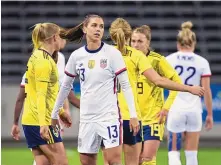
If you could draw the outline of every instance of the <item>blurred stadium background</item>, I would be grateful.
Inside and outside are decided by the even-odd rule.
[[[13,141],[10,134],[13,118],[14,105],[22,76],[25,71],[27,61],[31,54],[32,49],[31,42],[31,32],[30,27],[39,22],[53,22],[64,27],[73,27],[82,21],[87,14],[99,14],[104,18],[105,24],[105,36],[108,36],[108,29],[112,21],[118,17],[122,17],[128,20],[130,24],[134,27],[145,24],[149,25],[152,29],[152,38],[151,47],[158,52],[166,56],[171,53],[176,51],[176,36],[182,22],[189,20],[193,22],[198,41],[197,43],[196,52],[204,57],[209,61],[213,74],[211,82],[211,86],[213,94],[213,107],[215,123],[214,129],[207,133],[203,128],[200,144],[199,155],[200,165],[221,165],[221,1],[161,1],[98,1],[96,2],[88,1],[1,1],[1,54],[2,95],[1,116],[2,160],[2,164],[7,165],[28,165],[32,163],[32,155],[26,147],[22,132],[22,140],[18,142]],[[65,130],[64,140],[68,150],[68,154],[71,164],[80,164],[76,150],[79,118],[79,112],[71,106],[71,110],[74,124],[71,129]],[[166,140],[164,140],[158,157],[160,165],[167,165]],[[63,51],[67,61],[71,52],[83,44],[68,44]],[[79,82],[76,81],[75,93],[79,95]],[[103,163],[100,156],[98,165]],[[205,110],[202,117],[205,118]]]

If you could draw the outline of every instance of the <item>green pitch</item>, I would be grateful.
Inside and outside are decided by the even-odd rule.
[[[26,148],[2,148],[1,157],[2,161],[1,164],[4,165],[32,165],[33,161],[32,153]],[[200,149],[198,156],[199,158],[199,165],[221,165],[221,149],[215,149],[207,148],[209,149],[203,148],[205,149]],[[78,153],[76,149],[67,149],[67,153],[70,165],[80,165],[79,157]],[[157,165],[167,165],[167,150],[165,149],[160,149],[158,153],[157,160]],[[101,152],[98,157],[98,165],[102,165],[103,164]],[[184,156],[183,152],[182,155],[182,161],[184,157]],[[184,165],[184,161],[183,160],[183,165]]]

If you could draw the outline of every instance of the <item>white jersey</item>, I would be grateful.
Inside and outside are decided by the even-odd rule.
[[[201,77],[206,77],[211,76],[211,72],[210,67],[208,61],[204,58],[194,53],[188,52],[176,52],[166,57],[166,58],[171,65],[175,68],[182,80],[184,84],[189,85],[197,85],[199,86],[201,82]],[[177,111],[181,110],[188,111],[198,111],[202,112],[202,105],[200,97],[197,96],[190,93],[184,92],[179,92],[177,96],[174,101],[173,105],[172,105],[170,110],[173,111],[173,110]]]
[[[24,74],[22,78],[22,80],[20,84],[20,87],[25,87],[25,78],[26,74]]]
[[[60,52],[58,52],[58,58],[57,65],[59,77],[59,84],[61,84],[63,80],[64,76],[65,63],[65,59],[64,55]]]
[[[119,118],[119,111],[117,103],[117,97],[115,87],[116,76],[126,70],[126,67],[123,58],[121,54],[117,49],[110,45],[106,44],[102,42],[100,48],[94,51],[88,50],[86,46],[80,48],[73,52],[70,57],[67,64],[65,69],[65,73],[69,76],[74,77],[77,75],[79,76],[81,89],[80,108],[80,122],[90,122],[105,121]]]

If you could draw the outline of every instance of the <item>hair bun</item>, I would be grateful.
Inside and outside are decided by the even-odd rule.
[[[192,22],[191,21],[187,21],[187,22],[182,23],[181,28],[184,29],[190,29],[190,31],[193,26]]]

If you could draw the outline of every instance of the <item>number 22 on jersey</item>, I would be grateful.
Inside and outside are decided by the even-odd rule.
[[[185,73],[183,72],[187,72],[188,74],[188,75],[184,80],[184,84],[192,86],[194,85],[189,83],[189,82],[193,76],[194,76],[196,72],[196,68],[191,66],[189,67],[184,67],[181,65],[176,65],[175,68],[179,75],[180,76],[181,76]]]

